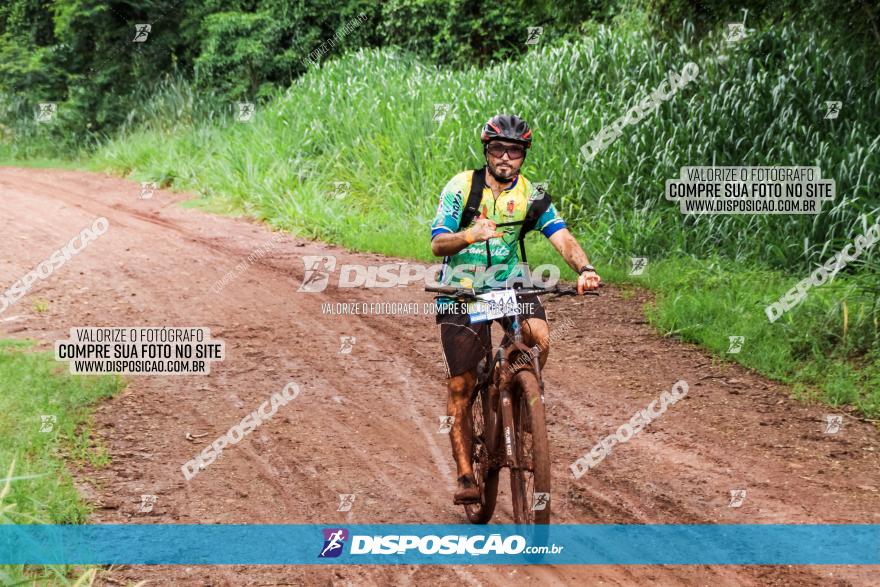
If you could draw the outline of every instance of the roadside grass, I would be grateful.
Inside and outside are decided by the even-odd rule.
[[[853,406],[858,413],[880,422],[880,352],[875,297],[865,293],[865,280],[857,276],[838,277],[833,282],[811,289],[805,299],[772,324],[763,310],[771,302],[777,300],[807,274],[795,277],[776,271],[745,266],[723,259],[701,260],[683,257],[662,259],[650,263],[642,276],[628,278],[656,292],[655,301],[646,308],[648,318],[664,335],[699,344],[720,358],[733,360],[757,372],[793,386],[795,394],[803,399],[820,400],[832,406]],[[729,353],[731,335],[745,337],[740,353]],[[857,339],[868,336],[868,341]]]
[[[108,463],[107,451],[93,441],[90,411],[94,404],[115,394],[124,387],[121,378],[71,376],[63,372],[50,353],[31,351],[32,341],[0,340],[0,436],[0,504],[0,524],[80,524],[86,522],[90,509],[78,494],[66,464],[102,466]],[[7,585],[30,584],[91,584],[97,567],[0,565],[0,583]]]
[[[0,147],[0,167],[21,167],[43,169],[62,169],[75,170],[82,169],[87,166],[87,162],[70,159],[52,158],[36,158],[30,159],[19,156],[13,156],[12,154],[4,153],[2,147]]]

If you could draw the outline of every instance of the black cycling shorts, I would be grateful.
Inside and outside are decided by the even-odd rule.
[[[491,321],[474,324],[470,324],[469,316],[461,311],[461,304],[456,304],[447,309],[439,309],[435,320],[440,326],[441,343],[448,377],[452,377],[475,369],[479,363],[491,349],[491,340],[490,333]],[[521,314],[521,318],[535,318],[547,321],[545,311],[538,296],[519,296],[516,303],[525,305],[525,311]],[[499,321],[506,330],[510,324],[510,318],[504,318]]]

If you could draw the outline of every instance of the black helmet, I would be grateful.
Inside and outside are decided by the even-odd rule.
[[[481,135],[481,141],[485,144],[494,139],[509,140],[523,144],[527,149],[531,146],[532,140],[532,133],[527,122],[515,115],[507,115],[499,114],[489,119],[484,126]]]

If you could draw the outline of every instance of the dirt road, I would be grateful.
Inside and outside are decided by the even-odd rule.
[[[246,220],[215,216],[176,205],[190,196],[158,190],[151,199],[139,199],[139,184],[104,175],[75,172],[2,168],[0,172],[0,284],[7,288],[101,215],[110,221],[109,230],[0,316],[0,335],[38,339],[48,346],[76,326],[205,326],[226,343],[227,360],[214,364],[209,376],[132,376],[127,391],[98,409],[95,427],[113,459],[108,469],[77,471],[81,492],[96,505],[94,523],[465,523],[461,509],[451,504],[455,473],[447,437],[436,432],[446,404],[437,330],[432,316],[331,316],[322,314],[323,302],[430,302],[420,286],[390,289],[328,289],[318,293],[296,293],[303,278],[303,255],[336,255],[339,263],[377,264],[388,259],[285,236],[274,246],[270,229]],[[578,324],[555,341],[546,375],[550,443],[553,460],[554,521],[558,523],[880,523],[880,435],[874,427],[847,415],[838,434],[824,434],[825,415],[836,410],[791,400],[789,390],[730,364],[723,364],[694,347],[660,337],[644,322],[642,297],[608,287],[601,298],[563,299],[547,304],[551,324],[569,316]],[[173,567],[114,567],[99,580],[106,584],[145,579],[154,585],[370,585],[463,584],[866,585],[880,582],[877,567],[479,567],[415,566],[393,567]],[[690,394],[581,479],[574,479],[568,465],[680,379],[690,383]],[[179,467],[291,380],[301,385],[300,396],[193,479],[185,482]],[[269,252],[215,294],[212,286],[256,250],[268,246]],[[340,493],[357,495],[351,512],[336,512]],[[731,489],[748,490],[742,507],[729,507]],[[152,513],[138,512],[144,493],[158,496]],[[341,336],[356,337],[350,353],[341,353]],[[497,513],[495,522],[512,522],[508,505]],[[36,299],[49,301],[46,312],[34,311]],[[186,434],[207,436],[190,442]]]

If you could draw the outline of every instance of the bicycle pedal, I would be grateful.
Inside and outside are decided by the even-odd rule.
[[[481,500],[480,496],[475,496],[457,497],[457,496],[453,498],[453,505],[473,505],[480,504]]]

